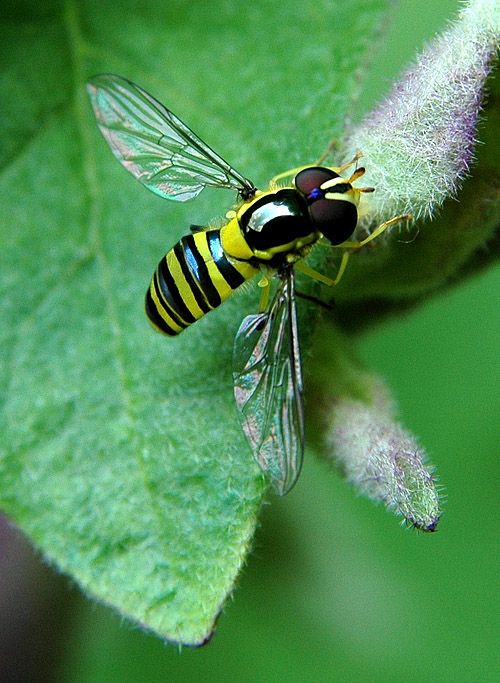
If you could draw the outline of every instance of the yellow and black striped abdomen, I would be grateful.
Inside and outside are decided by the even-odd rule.
[[[257,271],[248,261],[239,261],[227,256],[222,246],[220,229],[211,229],[185,236],[166,254],[157,267],[146,296],[145,307],[148,318],[155,328],[168,335],[174,336],[224,301],[238,287],[245,281],[254,275]]]

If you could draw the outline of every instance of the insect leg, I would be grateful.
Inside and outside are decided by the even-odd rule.
[[[346,163],[340,167],[335,169],[337,173],[342,174],[342,172],[354,165],[363,155],[361,152],[358,152],[353,158],[351,161]]]
[[[341,279],[345,271],[349,258],[351,252],[346,250],[343,254],[339,268],[336,277],[334,281],[334,285],[337,285],[338,283]]]
[[[397,216],[383,223],[379,226],[363,240],[359,241],[347,241],[339,245],[332,245],[333,247],[338,246],[346,249],[343,254],[337,275],[333,283],[335,286],[340,281],[344,273],[351,253],[364,246],[379,236],[389,227],[403,220],[409,220],[413,217],[410,213],[409,214]]]
[[[337,151],[338,147],[338,142],[337,138],[330,139],[330,141],[324,153],[320,156],[315,165],[317,166],[321,166],[325,160],[333,151]]]
[[[312,166],[308,165],[291,169],[274,176],[271,180],[269,186],[272,188],[277,186],[280,181],[286,178],[291,178],[297,175],[301,171]],[[351,161],[339,167],[327,167],[339,174],[352,166],[363,156],[362,153],[357,153]],[[327,149],[315,163],[314,166],[320,166],[330,153],[336,142],[335,138],[330,144]],[[354,173],[349,182],[355,180],[363,174],[365,171],[360,169]],[[372,188],[368,188],[364,191],[372,191]]]
[[[297,175],[297,173],[309,166],[302,166],[292,169],[288,170],[277,175],[272,178],[269,184],[271,188],[276,186],[280,180]]]
[[[262,313],[266,311],[268,307],[270,295],[271,285],[271,281],[268,275],[263,275],[261,279],[259,280],[258,285],[261,289],[261,295],[259,305],[259,313]]]
[[[310,277],[330,287],[334,285],[336,281],[334,281],[315,270],[303,262],[298,260],[295,264],[295,269]]]
[[[379,236],[389,227],[399,222],[409,220],[413,218],[413,214],[406,214],[397,216],[381,224],[363,240],[359,241],[347,241],[338,246],[355,250],[364,246]]]

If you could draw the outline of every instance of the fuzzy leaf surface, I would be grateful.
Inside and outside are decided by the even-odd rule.
[[[194,223],[202,225],[231,208],[232,195],[210,190],[194,203],[179,207],[149,194],[117,165],[99,134],[85,94],[85,80],[99,72],[116,72],[139,83],[168,106],[234,166],[262,186],[274,173],[316,159],[333,135],[339,135],[375,41],[373,37],[391,4],[380,0],[301,2],[299,15],[289,4],[238,1],[214,7],[176,0],[163,4],[47,2],[24,1],[3,3],[0,86],[5,107],[1,120],[0,175],[2,206],[0,295],[0,505],[60,571],[70,574],[87,593],[168,640],[200,645],[208,636],[246,558],[266,486],[237,422],[231,383],[230,360],[234,336],[243,316],[256,310],[258,297],[252,286],[173,341],[152,333],[143,314],[143,295],[158,260]]]

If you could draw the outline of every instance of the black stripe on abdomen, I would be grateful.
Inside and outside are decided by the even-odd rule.
[[[209,249],[215,263],[219,271],[226,281],[229,286],[234,290],[238,288],[246,280],[243,276],[228,260],[223,250],[220,235],[220,229],[206,232]]]
[[[145,298],[145,311],[148,318],[153,325],[160,331],[165,334],[172,336],[178,335],[179,331],[170,326],[167,322],[161,315],[156,304],[151,295],[151,288],[148,288]]]
[[[188,235],[182,238],[176,248],[176,252],[186,279],[200,308],[206,313],[210,310],[221,304],[221,298],[210,277],[207,266],[201,253],[200,252],[196,243],[200,238],[203,239],[207,233],[200,232],[195,235]],[[180,253],[182,250],[182,262]]]
[[[156,271],[155,276],[158,287],[162,300],[169,312],[186,323],[193,323],[196,319],[185,303],[179,290],[178,285],[172,275],[168,266],[167,259],[168,253],[160,262]]]

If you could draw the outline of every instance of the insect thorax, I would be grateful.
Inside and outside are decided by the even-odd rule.
[[[253,253],[253,257],[258,261],[278,268],[286,262],[290,263],[306,255],[311,245],[319,239],[320,234],[311,223],[308,212],[306,202],[296,190],[291,188],[286,188],[275,191],[266,192],[250,202],[245,203],[240,209],[237,216],[239,225],[246,241]]]

